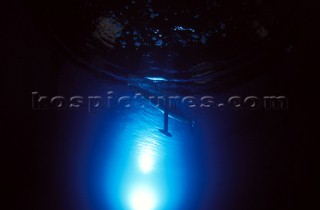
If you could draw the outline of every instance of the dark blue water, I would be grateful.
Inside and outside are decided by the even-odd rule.
[[[65,130],[61,133],[68,136],[72,145],[66,146],[68,152],[65,164],[68,169],[68,179],[72,180],[70,189],[79,189],[71,195],[81,194],[89,207],[95,209],[144,209],[148,210],[155,209],[198,209],[212,198],[217,199],[213,196],[219,192],[215,189],[221,172],[218,167],[216,158],[220,153],[218,148],[209,148],[208,141],[214,144],[216,136],[213,124],[217,124],[219,119],[210,116],[214,111],[189,110],[185,108],[183,113],[195,120],[195,124],[192,128],[189,123],[169,118],[169,131],[173,137],[167,136],[158,131],[163,128],[163,114],[152,103],[144,103],[144,107],[126,108],[122,106],[100,108],[94,113],[90,113],[86,110],[66,112]],[[106,96],[109,91],[114,91],[117,96],[134,95],[135,90],[123,83],[116,81],[107,81],[84,70],[78,69],[72,65],[64,67],[70,71],[70,76],[66,75],[61,82],[61,86],[69,86],[68,90],[70,94],[81,90],[83,94],[102,96]],[[80,71],[76,79],[72,75],[72,71]],[[68,134],[66,134],[68,129],[73,129]]]
[[[60,154],[55,162],[58,168],[54,170],[54,180],[59,180],[59,193],[63,189],[60,199],[63,207],[68,206],[72,209],[92,209],[96,210],[115,209],[235,209],[245,206],[259,207],[264,206],[268,207],[268,196],[281,196],[281,190],[286,191],[292,188],[291,181],[287,177],[295,173],[291,163],[295,153],[295,143],[290,142],[288,121],[287,112],[271,112],[263,110],[254,111],[222,109],[184,109],[183,113],[194,118],[195,124],[193,128],[187,123],[169,118],[169,131],[173,137],[167,137],[158,130],[163,128],[163,114],[150,103],[146,103],[144,108],[138,107],[129,108],[119,107],[97,109],[96,113],[90,113],[86,110],[61,112],[58,138],[57,149]],[[134,95],[135,91],[125,83],[97,76],[73,64],[69,64],[61,68],[66,69],[60,82],[61,90],[68,90],[67,94],[73,95],[79,93],[87,95],[107,96],[108,91],[114,91],[116,95]],[[248,93],[254,95],[263,91],[262,85],[269,81],[267,77],[259,78],[222,94],[212,94],[218,98],[224,99],[230,96]],[[275,170],[283,172],[276,176]],[[51,144],[55,145],[55,139]]]
[[[9,133],[5,141],[12,145],[12,151],[5,146],[10,178],[3,180],[9,183],[12,209],[79,210],[147,209],[226,210],[251,209],[255,210],[292,209],[309,204],[300,198],[308,195],[309,174],[305,172],[303,163],[304,155],[303,146],[309,144],[304,129],[307,114],[302,111],[303,97],[306,93],[302,76],[306,67],[306,54],[300,49],[294,34],[298,31],[310,31],[312,24],[304,24],[305,19],[295,16],[303,28],[287,22],[291,18],[287,2],[240,1],[234,5],[227,1],[221,5],[218,1],[202,1],[201,6],[209,3],[213,7],[193,10],[195,2],[186,5],[189,16],[179,8],[172,9],[167,3],[172,1],[156,1],[158,14],[141,13],[144,21],[132,15],[145,8],[132,3],[125,16],[131,18],[121,37],[111,31],[117,41],[114,50],[109,51],[110,45],[101,46],[92,32],[110,21],[118,20],[120,13],[107,1],[94,1],[93,5],[84,1],[54,1],[45,5],[34,0],[34,14],[17,1],[8,11],[8,21],[4,29],[8,39],[4,62],[9,66],[4,68],[6,81],[3,87],[9,93],[4,99],[6,106],[3,130]],[[105,107],[89,113],[87,100],[81,110],[31,109],[31,92],[38,91],[42,95],[71,97],[77,95],[85,97],[94,96],[108,97],[108,91],[114,91],[118,96],[134,94],[136,90],[129,83],[137,88],[145,88],[153,93],[202,96],[209,94],[225,102],[228,97],[240,95],[246,96],[283,95],[289,98],[289,110],[272,110],[188,109],[180,106],[177,112],[184,120],[169,119],[170,138],[158,131],[163,128],[163,114],[150,103],[146,103],[144,108]],[[300,44],[306,40],[311,44],[310,33],[302,33],[305,37]],[[100,31],[100,38],[108,38],[109,31]],[[160,81],[145,83],[146,76]],[[113,1],[121,10],[125,6],[119,1]],[[157,33],[156,39],[149,37],[150,33]],[[294,14],[304,14],[299,8]],[[219,30],[210,35],[210,30]],[[104,12],[112,10],[113,14]]]

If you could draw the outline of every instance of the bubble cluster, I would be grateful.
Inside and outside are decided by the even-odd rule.
[[[153,0],[146,0],[142,5],[134,0],[124,5],[122,9],[118,10],[109,10],[106,17],[103,16],[99,18],[100,22],[98,21],[96,30],[100,36],[101,41],[105,42],[106,37],[112,37],[112,41],[108,45],[113,45],[113,47],[119,47],[123,49],[130,48],[139,49],[145,47],[156,47],[161,48],[174,46],[191,47],[206,46],[212,37],[219,32],[224,31],[227,27],[225,22],[221,22],[216,26],[215,26],[209,22],[206,27],[197,27],[197,25],[202,24],[206,21],[204,15],[200,15],[199,10],[192,11],[187,9],[175,10],[165,9],[167,10],[160,10],[153,6]],[[157,25],[163,26],[166,22],[183,17],[191,18],[190,19],[193,23],[177,24],[170,25],[170,28],[165,30]],[[129,24],[138,20],[143,20],[147,23],[142,27],[136,27]],[[221,5],[214,1],[207,1],[207,9]],[[104,27],[105,23],[101,24],[101,18],[110,24]],[[114,32],[111,33],[111,28]],[[130,15],[128,14],[137,14],[135,15]],[[222,34],[221,37],[225,37]]]

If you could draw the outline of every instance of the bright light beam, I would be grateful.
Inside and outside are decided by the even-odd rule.
[[[140,170],[144,173],[148,173],[152,171],[154,167],[155,162],[154,155],[151,147],[149,146],[141,150],[138,159],[138,163]]]
[[[156,208],[157,202],[156,196],[152,190],[148,188],[144,187],[139,187],[135,189],[134,189],[130,196],[130,206],[132,210],[153,210]]]
[[[145,77],[146,79],[154,81],[167,81],[167,79],[160,77]]]

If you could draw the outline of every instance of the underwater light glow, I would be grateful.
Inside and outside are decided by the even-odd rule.
[[[156,207],[157,203],[157,199],[155,193],[150,189],[146,187],[141,186],[133,190],[133,191],[130,196],[130,206],[132,210],[154,210]]]
[[[154,160],[153,156],[151,152],[146,151],[144,154],[143,151],[140,155],[139,160],[139,166],[140,170],[144,173],[147,173],[153,170],[154,164]]]
[[[145,77],[146,79],[154,81],[166,81],[168,80],[162,77]]]
[[[149,138],[142,138],[140,143],[137,149],[138,149],[137,158],[137,163],[139,168],[141,172],[145,174],[151,172],[154,168],[156,160],[156,148],[155,142],[153,139]]]
[[[158,126],[162,124],[162,113],[156,112],[147,105],[146,108],[138,111],[134,110],[128,114],[128,120],[120,120],[119,124],[123,123],[124,130],[118,133],[115,142],[117,142],[114,147],[112,157],[109,161],[109,165],[105,170],[103,176],[107,177],[106,183],[103,187],[106,191],[106,209],[123,210],[147,210],[170,209],[176,209],[181,200],[184,193],[184,174],[190,174],[187,172],[182,175],[183,169],[181,158],[181,144],[180,139],[185,139],[184,132],[180,132],[185,125],[177,122],[172,122],[172,128],[176,130],[175,136],[169,139],[158,131]]]

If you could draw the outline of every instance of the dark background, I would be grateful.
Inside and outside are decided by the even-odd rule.
[[[8,206],[3,209],[55,210],[90,209],[90,201],[87,197],[86,193],[76,189],[76,184],[70,184],[68,165],[63,162],[69,156],[68,152],[74,143],[68,140],[75,136],[78,128],[74,122],[77,118],[77,113],[58,112],[54,110],[34,112],[31,107],[31,91],[38,91],[51,95],[72,93],[71,86],[75,91],[81,89],[81,85],[60,85],[60,80],[70,80],[70,83],[84,83],[87,77],[93,83],[102,80],[81,69],[82,73],[77,74],[75,69],[81,68],[71,62],[61,49],[57,48],[50,38],[37,24],[38,22],[26,3],[22,1],[15,0],[10,2],[3,2],[1,8],[3,17],[1,21],[2,52],[1,57],[1,83],[3,95],[1,102],[2,106],[2,116],[1,130],[3,134],[1,139],[4,163],[2,173],[6,176],[2,181],[6,188],[4,192],[8,197]],[[238,172],[244,172],[253,176],[244,177],[240,180],[246,183],[245,187],[239,186],[234,187],[235,194],[225,198],[225,205],[220,209],[309,209],[312,204],[313,196],[312,190],[316,186],[311,180],[312,175],[308,166],[307,156],[313,137],[307,131],[310,109],[305,106],[311,93],[307,80],[316,69],[310,64],[317,58],[313,51],[316,39],[315,31],[316,25],[313,1],[303,1],[296,12],[296,28],[292,52],[282,58],[270,68],[272,70],[238,90],[243,91],[255,89],[257,94],[269,94],[286,95],[289,99],[289,110],[282,112],[265,112],[261,111],[249,114],[245,117],[239,117],[237,113],[229,125],[222,126],[225,131],[221,133],[227,139],[234,134],[240,137],[239,142],[225,143],[225,147],[234,146],[236,151],[252,151],[248,153],[243,153],[243,157],[232,163]],[[250,164],[243,168],[241,164],[248,159],[253,160]]]

